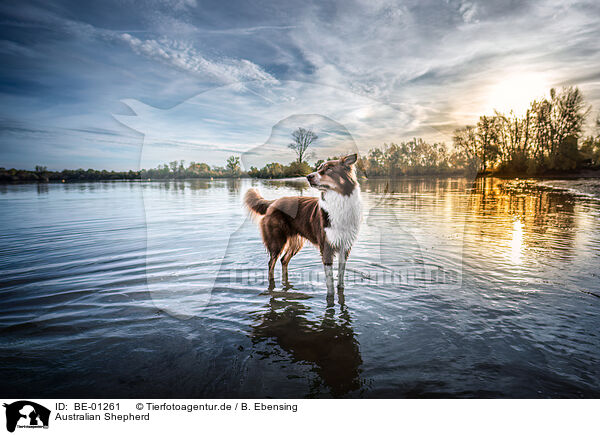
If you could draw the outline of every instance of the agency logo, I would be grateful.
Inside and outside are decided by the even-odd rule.
[[[43,428],[48,428],[50,413],[51,411],[43,406],[31,401],[22,400],[7,404],[2,405],[6,408],[6,427],[9,432],[14,432],[16,428],[24,428],[28,429]]]

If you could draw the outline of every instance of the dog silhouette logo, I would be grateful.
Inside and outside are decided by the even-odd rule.
[[[50,415],[51,411],[45,407],[34,402],[22,400],[9,404],[2,405],[6,408],[6,427],[9,432],[14,432],[17,427],[22,428],[48,428]]]

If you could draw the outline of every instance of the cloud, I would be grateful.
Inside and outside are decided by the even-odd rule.
[[[195,29],[199,32],[217,35],[248,35],[255,34],[261,32],[274,31],[289,30],[297,28],[297,26],[291,25],[284,25],[280,26],[261,26],[243,27],[223,29]]]
[[[464,2],[460,5],[459,10],[462,15],[464,22],[468,24],[469,23],[476,22],[476,18],[477,6],[474,4],[470,2]]]
[[[275,160],[286,162],[295,158],[287,147],[291,132],[300,126],[314,129],[320,137],[314,148],[317,152],[323,148],[319,158],[335,155],[348,148],[349,140],[363,152],[375,144],[380,144],[390,137],[409,139],[404,133],[412,131],[414,124],[410,114],[367,97],[335,87],[295,81],[278,81],[277,83],[247,82],[244,87],[232,85],[212,89],[167,110],[158,109],[134,100],[122,101],[132,109],[134,116],[114,115],[117,120],[144,135],[141,163],[142,167],[152,167],[163,161],[172,160],[174,155],[187,160],[202,161],[212,164],[221,164],[232,151],[240,154],[260,145],[261,154],[248,161],[255,166]],[[422,128],[421,133],[433,134],[437,132]],[[343,135],[335,130],[332,126],[343,128]]]
[[[419,126],[433,126],[445,119],[447,124],[473,123],[487,107],[490,90],[508,76],[538,74],[546,79],[548,87],[566,84],[572,76],[590,75],[599,68],[596,54],[600,48],[600,40],[592,35],[600,33],[598,6],[586,1],[571,2],[568,6],[556,1],[524,2],[473,2],[458,1],[434,2],[430,1],[404,2],[400,6],[386,0],[366,3],[361,2],[337,9],[334,17],[322,15],[320,9],[313,7],[302,17],[297,28],[290,32],[295,45],[314,67],[311,79],[321,83],[343,87],[413,112],[417,118],[415,132],[419,132]],[[597,82],[580,83],[592,103],[597,105]]]
[[[142,40],[125,32],[119,37],[137,53],[162,62],[166,64],[185,71],[213,78],[217,83],[228,84],[242,81],[253,80],[276,81],[274,77],[255,64],[245,59],[237,59],[225,58],[217,62],[209,60],[202,56],[190,43],[173,41],[167,39],[157,40],[152,39]]]
[[[80,40],[92,39],[123,42],[136,53],[169,66],[204,78],[218,84],[228,84],[241,81],[254,80],[275,81],[274,77],[259,66],[246,59],[239,59],[223,56],[219,59],[209,59],[198,51],[192,42],[172,39],[163,36],[157,39],[141,39],[127,32],[121,32],[97,26],[77,20],[63,17],[52,12],[35,8],[19,11],[19,15],[26,19],[33,21],[36,25],[52,29],[59,29],[74,36]],[[28,48],[10,41],[0,41],[0,50],[15,52],[31,56],[34,52]],[[185,27],[191,32],[198,30],[196,27],[173,17],[166,17],[161,13],[156,14],[163,19],[167,19],[170,27],[175,29]],[[172,0],[170,5],[176,10],[184,9],[196,6],[196,0]],[[241,34],[255,32],[269,27],[267,26],[258,26],[253,28],[237,29]],[[234,32],[235,28],[228,31]]]

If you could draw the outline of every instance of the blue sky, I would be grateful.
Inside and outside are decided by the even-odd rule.
[[[373,146],[414,136],[450,142],[452,130],[496,109],[520,111],[531,98],[540,97],[552,86],[579,85],[593,110],[590,122],[600,109],[600,4],[596,1],[445,1],[235,2],[187,0],[141,1],[23,1],[0,5],[0,99],[0,166],[26,168],[41,164],[53,169],[84,167],[122,169],[145,167],[180,158],[222,165],[227,155],[244,153],[266,142],[273,146],[264,156],[285,159],[287,132],[298,123],[323,129],[321,148],[329,147],[324,138],[337,138],[332,147],[364,151]],[[343,129],[344,135],[330,134]]]

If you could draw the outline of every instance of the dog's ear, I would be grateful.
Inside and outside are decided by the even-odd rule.
[[[355,153],[356,154],[351,154],[346,156],[341,159],[343,164],[347,166],[351,166],[352,164],[356,163],[357,159],[357,154]]]

